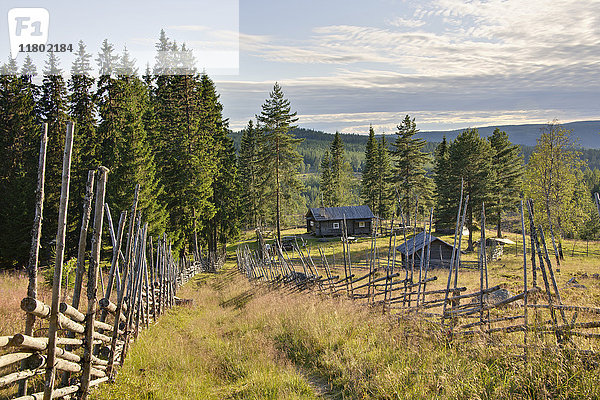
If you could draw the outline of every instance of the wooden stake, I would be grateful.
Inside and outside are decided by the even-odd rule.
[[[29,280],[27,294],[28,297],[37,298],[37,277],[39,258],[39,251],[42,225],[44,196],[45,174],[47,146],[48,137],[47,136],[48,126],[45,122],[42,126],[40,145],[36,197],[36,205],[34,221],[32,231],[32,240],[27,268],[28,276]],[[26,318],[25,331],[25,335],[32,335],[35,319],[34,315],[28,314]],[[27,388],[27,379],[20,381],[18,392],[19,396],[26,396]]]
[[[98,168],[98,183],[96,191],[94,226],[94,232],[92,238],[92,245],[91,262],[88,271],[87,293],[88,305],[86,317],[85,334],[83,361],[83,370],[81,378],[80,397],[83,400],[87,397],[91,379],[94,326],[94,320],[97,308],[97,285],[100,260],[100,253],[102,246],[102,232],[104,216],[104,205],[107,176],[109,170],[102,166]]]
[[[125,289],[127,282],[127,278],[129,274],[129,269],[131,261],[131,254],[130,254],[133,238],[133,233],[134,223],[136,215],[140,188],[139,184],[137,184],[135,189],[129,226],[128,241],[126,253],[125,263],[121,279],[120,290],[118,294],[117,308],[115,312],[115,317],[111,343],[111,347],[107,369],[107,375],[111,377],[115,375],[113,369],[116,355],[117,337],[118,337],[119,325],[123,308]],[[126,325],[125,330],[129,329]]]
[[[459,205],[457,213],[455,232],[453,245],[453,249],[450,263],[448,277],[443,309],[442,316],[441,324],[443,325],[445,320],[447,301],[451,283],[455,258],[458,233],[458,230],[460,226],[461,209],[463,201],[464,179],[461,179],[461,187]]]
[[[527,260],[526,241],[526,237],[524,217],[523,200],[521,200],[520,203],[521,228],[522,230],[523,252],[523,267],[524,299],[524,323],[523,321],[524,329],[524,356],[526,364],[528,360],[528,352],[527,348],[528,340],[528,332],[527,328],[528,322],[528,292],[527,269]]]
[[[48,343],[47,362],[45,378],[44,395],[43,400],[51,400],[53,392],[55,377],[55,368],[56,334],[58,326],[58,317],[60,298],[60,293],[62,278],[62,269],[64,261],[64,254],[69,193],[71,161],[72,155],[74,124],[68,121],[66,131],[62,171],[61,195],[60,199],[58,225],[56,240],[56,254],[54,270],[51,313],[48,331]]]
[[[91,212],[91,205],[93,197],[94,177],[96,171],[90,170],[88,174],[85,197],[84,196],[82,217],[79,240],[74,288],[72,303],[73,308],[78,309],[79,305],[83,281],[83,276],[85,272],[85,267],[86,249],[88,228]],[[70,375],[70,371],[64,371],[62,377],[62,385],[64,386],[68,385]],[[76,333],[68,331],[67,336],[69,338],[74,338]],[[71,346],[66,346],[67,351],[71,351]]]
[[[537,254],[539,259],[540,267],[541,272],[545,287],[548,298],[548,303],[550,306],[550,311],[553,327],[557,327],[557,321],[556,316],[555,309],[553,305],[552,295],[544,264],[544,259],[542,253],[542,251],[536,231],[534,223],[534,207],[533,202],[530,198],[528,201],[528,207],[530,223],[535,229],[531,232],[534,236],[534,243]],[[556,330],[556,336],[558,343],[562,342],[562,336],[560,332]]]
[[[85,270],[85,262],[88,227],[91,214],[91,205],[93,196],[94,178],[95,171],[91,170],[88,173],[88,177],[86,187],[86,192],[83,203],[83,209],[78,248],[75,282],[72,303],[72,307],[78,309]]]
[[[544,233],[541,224],[538,229],[540,234],[541,241],[542,247],[544,251],[544,255],[548,270],[556,296],[559,305],[563,304],[562,303],[561,297],[551,264],[547,249]],[[564,310],[560,310],[563,321],[566,325],[568,323]]]

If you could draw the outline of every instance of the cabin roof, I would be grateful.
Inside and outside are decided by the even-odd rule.
[[[312,218],[316,221],[342,220],[346,217],[346,220],[365,219],[371,219],[375,218],[369,207],[365,204],[360,206],[329,207],[310,208],[305,218]]]
[[[413,237],[409,239],[404,243],[397,247],[398,251],[405,255],[412,255],[413,251],[420,251],[424,246],[426,247],[431,243],[437,241],[441,242],[442,244],[451,248],[453,247],[452,245],[439,238],[423,232],[417,234]]]

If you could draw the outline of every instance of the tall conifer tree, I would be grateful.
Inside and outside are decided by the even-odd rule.
[[[329,184],[321,189],[325,197],[328,198],[329,205],[335,207],[349,204],[351,192],[350,187],[352,180],[352,172],[351,167],[345,156],[344,144],[338,131],[336,132],[333,140],[330,145],[330,155],[328,172]]]
[[[396,135],[396,139],[393,145],[392,153],[394,162],[394,174],[392,179],[398,191],[403,210],[408,216],[407,221],[410,225],[410,210],[413,210],[416,199],[418,197],[420,205],[427,207],[432,201],[432,183],[430,178],[426,174],[425,165],[429,160],[429,155],[422,150],[426,143],[425,139],[414,137],[419,131],[416,127],[415,119],[407,115],[398,128]]]
[[[450,166],[449,159],[449,152],[450,145],[444,135],[442,142],[436,148],[434,152],[434,167],[435,199],[436,203],[435,222],[436,230],[440,231],[450,229],[453,225],[452,219],[456,216],[452,214],[455,210],[453,202],[456,189],[452,187],[449,171]]]
[[[321,160],[320,169],[320,177],[319,186],[321,199],[320,200],[322,207],[330,207],[334,206],[333,199],[332,200],[333,187],[331,167],[331,159],[329,151],[326,151]]]
[[[375,212],[377,200],[376,193],[377,171],[378,145],[372,125],[369,130],[369,136],[365,150],[365,164],[362,172],[361,187],[361,198],[370,208],[373,212]]]
[[[44,214],[44,222],[42,226],[42,249],[41,258],[48,260],[51,255],[51,248],[50,243],[55,237],[58,220],[58,212],[61,184],[61,176],[66,126],[68,119],[68,100],[66,87],[59,64],[59,60],[54,52],[49,52],[45,67],[41,91],[41,97],[39,107],[43,123],[48,123],[48,136]],[[77,149],[74,149],[72,159],[75,163],[78,159]],[[68,223],[69,227],[74,227],[73,218],[69,217]]]
[[[391,182],[391,160],[385,135],[384,134],[377,144],[377,148],[375,168],[375,194],[376,202],[373,212],[381,218],[385,219],[390,217],[393,207],[395,194]]]
[[[12,59],[2,69],[2,76],[0,76],[0,194],[0,262],[0,266],[23,266],[27,261],[35,197],[35,187],[39,146],[39,126],[35,111],[35,98],[36,88],[32,81],[35,68],[28,57],[19,77],[16,64]]]
[[[69,216],[70,224],[68,228],[67,244],[70,250],[74,252],[81,224],[82,212],[82,201],[85,195],[85,190],[87,179],[87,171],[96,169],[101,164],[100,153],[101,144],[96,135],[96,117],[97,109],[94,98],[93,87],[95,80],[91,75],[92,67],[90,63],[92,55],[87,53],[84,43],[80,40],[74,62],[71,67],[71,76],[68,81],[69,95],[69,116],[75,123],[74,151],[77,156],[73,159],[71,174],[71,193],[69,199],[70,207]]]
[[[279,84],[275,83],[273,90],[263,105],[261,113],[256,119],[262,124],[263,132],[261,143],[261,162],[263,169],[264,184],[268,191],[267,194],[274,203],[275,223],[278,241],[281,239],[281,215],[287,204],[291,202],[294,194],[298,193],[301,185],[297,177],[297,170],[303,159],[296,149],[301,141],[288,132],[295,127],[293,123],[297,121],[296,112],[291,112],[290,102],[285,97]]]
[[[495,172],[495,179],[493,183],[492,193],[493,201],[490,208],[491,213],[490,217],[490,221],[496,223],[498,237],[502,237],[502,217],[503,213],[515,208],[520,198],[522,186],[522,177],[524,172],[523,161],[519,146],[512,144],[506,132],[500,131],[497,127],[493,132],[492,136],[488,137],[493,153],[492,160]]]
[[[264,210],[261,203],[262,193],[262,189],[259,183],[259,146],[260,132],[259,127],[255,126],[251,119],[247,126],[242,132],[239,159],[239,167],[240,179],[242,190],[242,203],[245,210],[244,217],[246,226],[257,227],[261,225],[261,215]]]
[[[455,216],[459,202],[461,179],[464,179],[464,194],[469,196],[465,225],[469,230],[468,249],[473,250],[473,233],[475,226],[474,220],[479,216],[484,202],[489,203],[492,199],[493,182],[495,178],[492,166],[492,150],[489,141],[481,137],[476,129],[466,129],[452,143],[449,149],[447,176],[449,188],[453,189],[450,193],[450,203],[454,205],[452,211]]]

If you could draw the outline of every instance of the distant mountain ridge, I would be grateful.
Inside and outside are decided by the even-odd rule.
[[[303,158],[302,172],[318,172],[322,157],[333,139],[334,134],[307,128],[296,128],[291,133],[298,138],[304,139],[298,149]],[[572,129],[575,136],[582,147],[582,159],[587,161],[589,168],[600,168],[600,121],[582,121],[563,124],[566,129]],[[521,146],[525,162],[527,162],[536,145],[541,129],[546,124],[528,124],[524,125],[503,125],[483,127],[478,128],[480,134],[485,137],[490,136],[496,127],[507,132],[512,142]],[[361,171],[364,163],[364,153],[368,134],[351,134],[341,133],[348,159],[355,172]],[[426,139],[427,143],[423,150],[430,154],[445,135],[448,140],[453,140],[465,129],[457,129],[449,131],[421,131],[418,136]],[[239,150],[241,135],[241,131],[230,133]],[[395,141],[394,132],[386,135],[388,145]]]
[[[480,127],[477,128],[481,136],[487,137],[491,135],[496,127],[507,133],[512,143],[529,146],[535,146],[540,135],[540,129],[548,124],[524,124],[522,125],[504,125]],[[579,145],[585,148],[600,149],[600,121],[579,121],[569,123],[561,124],[566,129],[572,130],[574,135],[578,140]],[[447,131],[424,131],[420,132],[420,136],[431,142],[440,142],[445,135],[448,140],[453,140],[466,128]]]

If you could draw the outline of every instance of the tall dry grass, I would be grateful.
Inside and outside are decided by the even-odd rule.
[[[306,293],[292,294],[250,285],[242,276],[204,276],[185,287],[182,296],[194,298],[194,307],[172,309],[135,344],[115,385],[102,387],[94,396],[98,399],[189,399],[264,399],[312,398],[443,399],[579,399],[600,398],[599,368],[596,362],[571,356],[558,350],[549,353],[531,352],[527,365],[521,358],[522,350],[515,346],[510,335],[489,341],[471,338],[448,341],[425,323],[416,319],[397,320],[344,299],[334,299]]]

